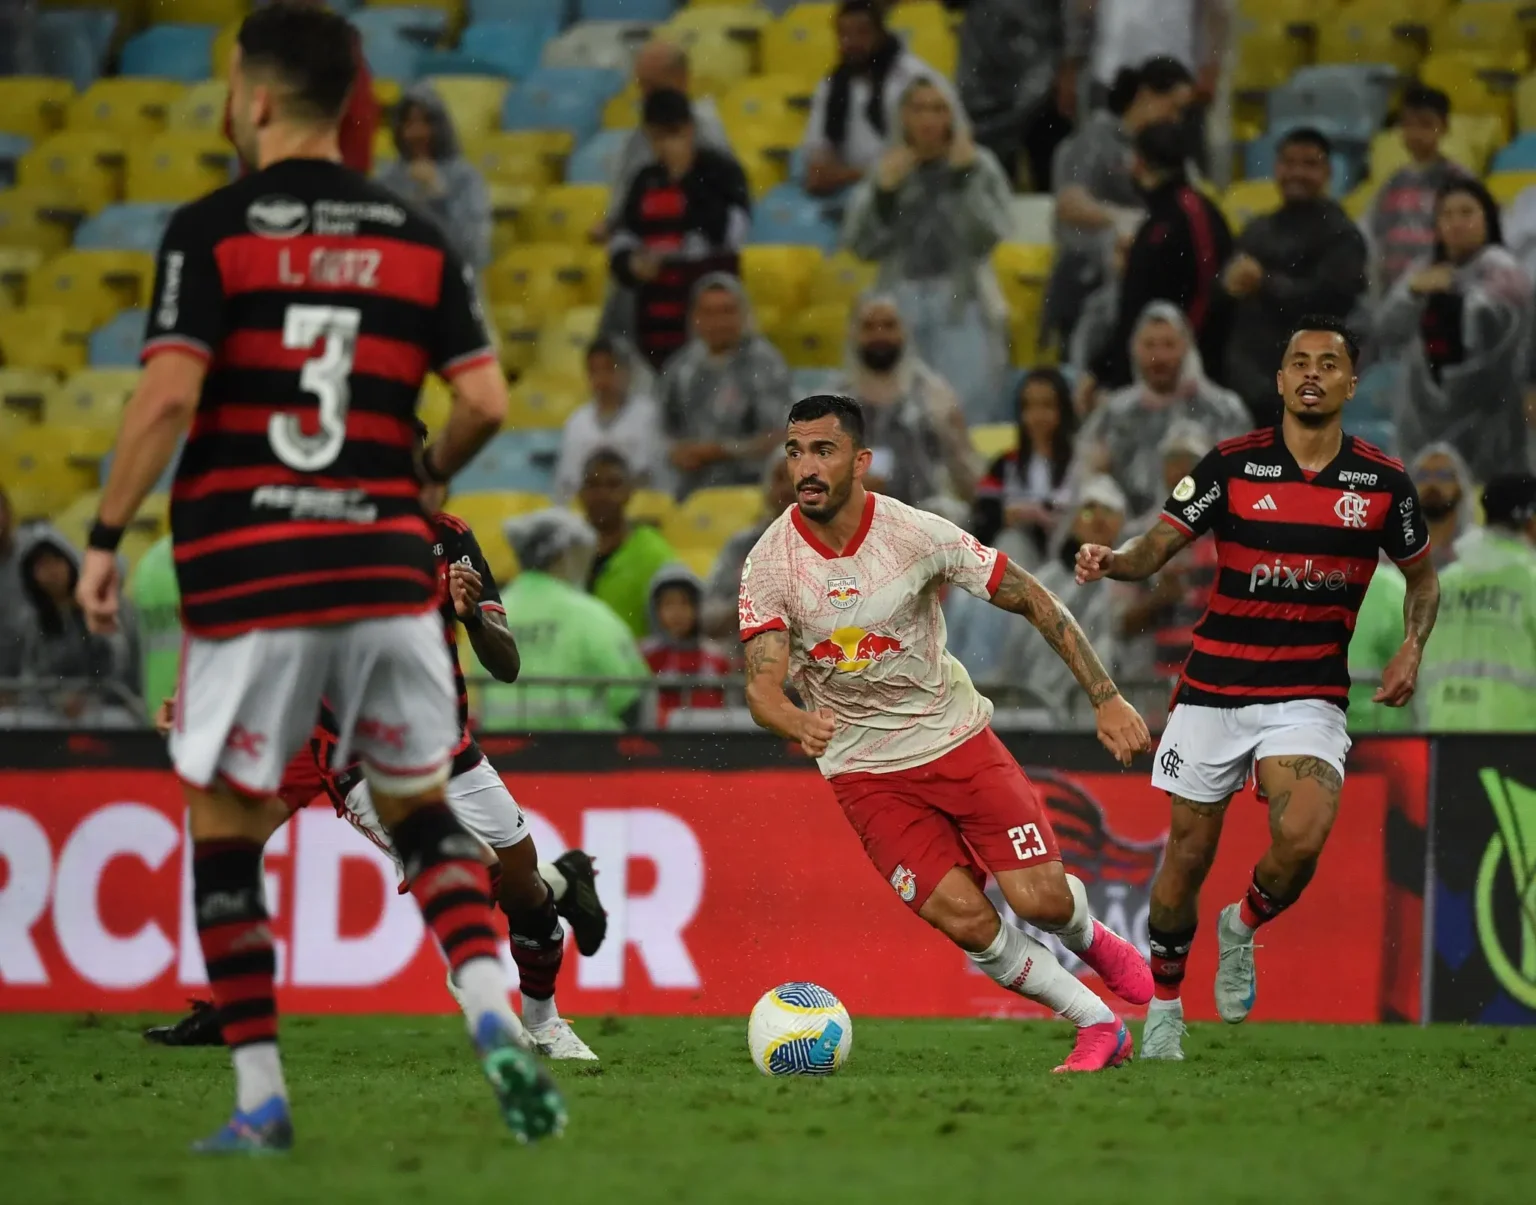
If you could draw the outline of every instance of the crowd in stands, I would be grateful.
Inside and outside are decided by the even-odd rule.
[[[1374,0],[1284,7],[1288,31],[1251,0],[872,0],[673,9],[672,0],[467,0],[414,11],[336,4],[354,13],[365,73],[343,129],[346,160],[437,221],[482,282],[515,395],[509,425],[449,499],[485,545],[523,655],[523,682],[477,686],[473,704],[484,728],[626,728],[737,722],[736,591],[747,550],[794,495],[779,446],[788,405],[813,390],[848,393],[866,408],[870,488],[945,515],[1027,567],[1066,601],[1137,704],[1159,716],[1217,572],[1210,540],[1190,546],[1150,583],[1076,586],[1070,568],[1079,543],[1116,543],[1153,525],[1169,490],[1219,441],[1279,418],[1274,374],[1286,337],[1303,314],[1346,318],[1363,337],[1360,387],[1345,425],[1410,463],[1442,568],[1483,537],[1482,485],[1536,468],[1536,173],[1512,185],[1480,172],[1509,131],[1510,97],[1434,65],[1332,57],[1332,24]],[[112,640],[88,634],[71,599],[79,538],[95,495],[36,488],[16,456],[0,461],[0,659],[0,715],[18,722],[137,723],[176,678],[176,597],[162,502],[137,533],[127,621]],[[116,211],[168,211],[193,193],[136,194],[133,150],[74,226],[76,252],[54,238],[46,153],[62,112],[83,113],[78,56],[61,56],[60,9],[23,0],[0,10],[0,109],[35,76],[75,77],[43,115],[0,116],[1,312],[60,302],[49,267],[89,246],[83,235]],[[111,325],[60,319],[92,361],[37,359],[0,311],[0,436],[42,457],[33,427],[59,431],[80,397],[93,433],[131,386],[131,361],[95,358]],[[959,592],[946,602],[952,649],[1003,713],[1062,727],[1091,722],[1071,676],[1027,626]],[[116,0],[120,78],[144,76],[131,14],[191,22],[238,18],[248,0]],[[1370,591],[1351,659],[1364,682],[1387,663],[1403,581],[1384,565]],[[1500,3],[1424,1],[1430,48],[1457,44],[1448,13]],[[214,138],[225,102],[216,84],[186,129]],[[1415,722],[1370,706],[1368,689],[1350,716],[1360,730]],[[1240,180],[1226,189],[1228,146],[1208,137],[1218,118],[1234,129]],[[150,135],[183,109],[158,99],[136,118]],[[1498,61],[1523,71],[1532,27],[1514,20],[1521,50]],[[445,396],[435,384],[422,400],[428,425],[441,421]],[[72,444],[74,461],[110,451],[98,436]]]

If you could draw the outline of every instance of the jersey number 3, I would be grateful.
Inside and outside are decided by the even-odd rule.
[[[285,309],[282,341],[285,349],[311,349],[320,342],[319,352],[304,362],[300,371],[299,387],[318,398],[318,432],[306,435],[296,414],[273,415],[268,426],[269,441],[280,461],[299,472],[316,472],[334,463],[345,445],[350,397],[349,381],[360,324],[360,311],[355,308],[294,304]]]

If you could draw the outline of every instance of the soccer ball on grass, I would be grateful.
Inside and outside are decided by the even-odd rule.
[[[815,984],[794,981],[775,988],[763,995],[753,1009],[748,1022],[748,1044],[756,1068],[766,1076],[829,1075],[844,1064],[851,1050],[852,1026],[848,1012],[834,994]]]

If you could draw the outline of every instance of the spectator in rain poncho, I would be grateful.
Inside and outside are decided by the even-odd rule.
[[[1450,443],[1462,454],[1475,478],[1486,480],[1498,474],[1523,470],[1526,460],[1525,387],[1530,374],[1533,284],[1503,243],[1498,206],[1481,183],[1467,178],[1442,188],[1436,210],[1436,243],[1432,256],[1407,272],[1387,297],[1376,317],[1375,334],[1386,345],[1407,343],[1407,384],[1399,396],[1395,416],[1399,451],[1411,456],[1434,440]]]
[[[1006,315],[990,260],[991,252],[1011,229],[1011,189],[992,153],[974,144],[962,113],[958,113],[945,92],[928,80],[917,80],[903,93],[899,125],[888,151],[852,196],[841,237],[856,256],[879,264],[878,287],[891,293],[900,305],[914,347],[954,388],[968,417],[977,422],[997,418],[1007,364]]]
[[[1237,395],[1210,382],[1191,339],[1186,318],[1174,304],[1156,301],[1144,309],[1130,346],[1135,383],[1114,393],[1094,411],[1082,428],[1078,443],[1082,473],[1110,473],[1127,494],[1133,516],[1166,499],[1159,446],[1173,424],[1181,420],[1198,423],[1214,442],[1247,432],[1253,426],[1246,408]]]
[[[1442,568],[1454,561],[1456,541],[1476,524],[1476,485],[1467,463],[1454,446],[1443,441],[1425,445],[1408,463],[1408,470],[1418,492],[1428,531],[1432,558],[1437,568]]]
[[[711,273],[697,281],[690,302],[691,339],[668,360],[657,389],[672,468],[678,473],[680,496],[702,487],[752,485],[760,478],[763,457],[782,441],[785,417],[795,398],[790,371],[780,351],[756,329],[749,300],[739,278],[726,273]]]
[[[855,305],[851,318],[845,372],[831,383],[826,392],[850,395],[864,406],[867,442],[873,456],[864,480],[866,487],[928,510],[941,499],[971,500],[978,474],[963,415],[953,390],[921,357],[908,338],[902,311],[892,297],[876,294]]]
[[[377,181],[439,225],[463,260],[478,273],[490,264],[492,221],[488,190],[482,175],[462,153],[459,141],[444,103],[430,85],[420,84],[408,90],[395,111],[393,133],[399,159],[381,168]]]

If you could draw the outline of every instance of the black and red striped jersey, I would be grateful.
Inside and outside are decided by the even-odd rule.
[[[440,612],[444,623],[445,637],[453,665],[461,735],[455,747],[452,773],[456,776],[465,772],[483,758],[470,729],[467,688],[458,652],[458,619],[447,585],[449,567],[455,563],[468,565],[479,575],[482,585],[478,607],[482,611],[505,616],[505,610],[496,583],[474,534],[462,519],[447,513],[439,513],[433,520],[435,540],[434,550],[442,579],[443,601]]]
[[[1314,474],[1300,469],[1277,428],[1266,428],[1220,443],[1172,490],[1161,519],[1193,538],[1210,531],[1216,539],[1217,576],[1207,609],[1194,630],[1190,654],[1179,679],[1174,701],[1203,706],[1232,707],[1299,699],[1322,699],[1346,709],[1350,683],[1346,654],[1362,600],[1383,552],[1402,565],[1427,554],[1430,541],[1416,490],[1401,461],[1347,433],[1335,461]]]
[[[432,561],[432,530],[418,503],[412,420],[424,375],[432,368],[447,377],[494,359],[469,272],[436,227],[375,184],[328,160],[285,160],[179,209],[162,243],[143,357],[174,350],[203,358],[208,369],[197,412],[178,465],[171,500],[171,523],[186,629],[201,638],[225,638],[251,629],[319,625],[418,612],[438,604],[439,575]]]

